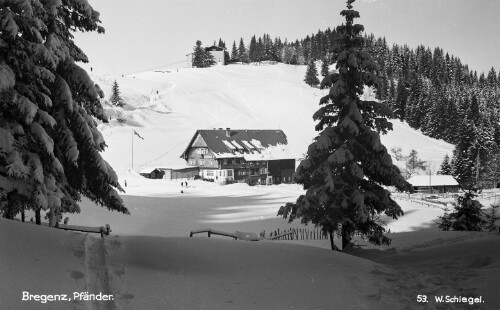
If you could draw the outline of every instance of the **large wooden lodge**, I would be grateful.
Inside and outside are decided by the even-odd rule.
[[[250,184],[268,184],[291,183],[295,167],[295,159],[288,150],[287,138],[283,131],[279,130],[233,130],[229,128],[220,128],[211,130],[197,130],[190,142],[181,156],[189,166],[199,167],[199,177],[221,183],[234,182],[246,182]]]

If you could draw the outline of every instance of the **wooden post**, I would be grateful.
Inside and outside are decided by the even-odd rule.
[[[333,233],[331,230],[329,233],[330,236],[331,250],[335,250],[334,241],[333,237],[334,239]]]
[[[36,210],[35,211],[35,224],[37,225],[41,225],[41,211],[42,210],[38,209]]]

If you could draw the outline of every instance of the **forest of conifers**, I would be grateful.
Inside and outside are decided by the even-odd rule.
[[[478,186],[484,188],[498,185],[500,178],[500,157],[499,153],[500,137],[500,74],[492,67],[488,73],[478,73],[462,63],[459,57],[449,54],[438,47],[432,48],[421,45],[415,48],[396,44],[389,46],[385,39],[371,34],[365,36],[364,48],[372,55],[378,66],[379,85],[376,90],[377,99],[384,100],[391,106],[396,117],[431,137],[444,140],[455,145],[455,150],[452,156],[452,173],[464,187]],[[328,29],[294,42],[283,41],[279,38],[272,39],[267,33],[258,38],[252,36],[248,48],[240,38],[239,45],[233,42],[231,52],[226,55],[229,62],[255,62],[268,60],[292,64],[304,65],[309,63],[311,59],[331,64],[336,62],[335,48],[337,35],[335,30]],[[225,48],[225,43],[220,38],[218,45]]]

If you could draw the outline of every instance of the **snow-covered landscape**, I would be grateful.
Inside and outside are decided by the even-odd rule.
[[[493,2],[472,5],[464,0],[423,1],[347,0],[345,4],[325,0],[177,1],[86,0],[64,1],[0,0],[0,310],[48,309],[52,310],[269,309],[500,309],[500,104],[500,74],[495,69],[498,42],[491,39],[500,6]],[[480,29],[485,41],[478,45],[479,35],[467,29]]]
[[[127,104],[123,109],[109,106],[106,113],[112,118],[109,124],[103,124],[100,128],[109,146],[103,155],[119,173],[125,169],[131,168],[132,129],[136,130],[145,140],[134,139],[134,168],[145,166],[156,166],[182,165],[186,162],[179,158],[197,129],[225,128],[244,129],[282,129],[287,136],[291,149],[296,156],[303,156],[312,140],[317,134],[314,129],[315,123],[311,117],[318,108],[318,101],[329,91],[310,87],[303,82],[306,66],[297,66],[281,64],[271,65],[245,65],[215,66],[201,70],[194,68],[168,69],[160,68],[127,76],[113,76],[99,75],[97,71],[90,72],[91,65],[84,66],[94,80],[107,94],[111,93],[112,84],[116,80]],[[411,149],[416,149],[423,159],[439,165],[446,154],[451,154],[453,145],[420,134],[403,123],[393,119],[394,130],[381,138],[386,148],[401,147],[404,153],[409,153]],[[122,124],[118,119],[125,120]]]
[[[131,215],[110,212],[84,199],[81,213],[69,215],[70,224],[88,226],[111,225],[112,233],[106,238],[2,220],[0,245],[9,252],[1,257],[0,272],[2,276],[0,301],[3,309],[283,309],[419,309],[423,306],[416,302],[418,296],[426,295],[432,309],[444,306],[435,301],[435,297],[448,296],[482,297],[481,309],[497,309],[500,305],[496,292],[500,265],[499,238],[498,233],[438,232],[435,222],[444,210],[434,205],[419,204],[406,199],[397,200],[406,214],[397,221],[386,221],[393,242],[391,246],[376,247],[371,245],[342,253],[331,251],[329,240],[238,241],[216,236],[207,240],[206,235],[188,236],[191,230],[208,228],[231,232],[240,231],[257,233],[304,226],[299,223],[289,223],[276,215],[279,207],[296,199],[303,191],[300,185],[249,186],[243,183],[224,185],[190,179],[188,187],[181,187],[179,180],[146,179],[138,173],[143,166],[184,165],[180,156],[196,129],[220,127],[243,128],[280,128],[286,133],[291,147],[300,155],[315,135],[311,116],[323,91],[301,83],[306,67],[279,64],[263,66],[219,66],[206,69],[183,69],[166,72],[145,72],[123,77],[101,75],[94,71],[91,76],[108,94],[113,80],[118,80],[126,106],[122,108],[107,106],[110,123],[99,125],[109,147],[103,155],[117,172],[122,185],[128,181],[122,196]],[[394,131],[381,138],[386,147],[401,147],[405,153],[414,148],[427,160],[439,162],[446,154],[450,154],[453,146],[420,134],[401,122],[394,121]],[[23,290],[35,294],[68,294],[72,302],[50,302],[22,301]],[[75,300],[71,294],[81,291],[108,293],[115,297],[113,302]],[[475,308],[467,303],[447,303],[450,308]],[[136,130],[144,139],[133,138],[132,130]],[[132,166],[132,139],[134,139],[134,170]],[[278,112],[286,117],[275,118]]]

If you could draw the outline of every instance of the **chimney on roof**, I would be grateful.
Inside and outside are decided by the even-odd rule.
[[[226,128],[226,137],[230,137],[230,128]]]

